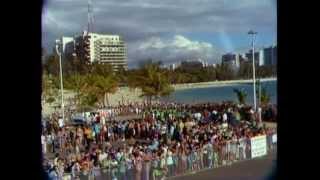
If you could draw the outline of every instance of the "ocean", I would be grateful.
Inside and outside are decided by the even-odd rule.
[[[239,89],[243,88],[247,93],[246,104],[253,104],[253,88],[252,83],[244,83],[242,84],[230,84],[222,86],[200,88],[186,89],[177,90],[168,97],[164,98],[165,101],[171,101],[185,103],[193,103],[212,102],[233,101],[237,102],[237,97],[233,90],[235,88],[239,88]],[[270,100],[272,104],[277,104],[277,80],[273,81],[267,81],[261,83],[261,90],[264,86],[266,88],[267,92],[270,96]],[[260,86],[256,86],[257,90]],[[258,93],[256,97],[258,98]]]

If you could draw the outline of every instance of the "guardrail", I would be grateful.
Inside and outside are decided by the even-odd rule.
[[[185,175],[189,173],[195,173],[203,170],[210,169],[233,164],[233,163],[252,159],[262,157],[270,153],[276,152],[277,148],[277,134],[271,134],[267,135],[264,135],[251,138],[245,138],[234,141],[228,141],[222,144],[189,152],[187,154],[175,155],[172,156],[172,162],[168,163],[167,160],[165,165],[161,166],[159,160],[154,160],[147,162],[143,162],[142,168],[139,172],[134,166],[132,170],[127,168],[124,169],[117,166],[109,168],[104,168],[92,170],[92,171],[85,174],[82,173],[75,177],[70,174],[65,174],[63,180],[73,180],[77,179],[82,180],[138,180],[142,179],[145,180],[153,180],[167,178],[171,178],[175,176]]]

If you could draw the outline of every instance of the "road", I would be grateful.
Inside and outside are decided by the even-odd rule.
[[[200,180],[259,180],[276,179],[274,175],[276,170],[276,154],[270,154],[270,155],[260,158],[252,160],[236,163],[230,166],[222,167],[214,169],[208,170],[203,171],[198,173],[182,176],[170,178],[172,180],[191,180],[195,179]]]

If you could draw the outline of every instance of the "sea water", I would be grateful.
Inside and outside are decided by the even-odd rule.
[[[212,102],[233,101],[238,102],[236,92],[235,94],[234,89],[243,89],[247,93],[246,102],[248,104],[253,104],[253,87],[252,83],[241,83],[237,84],[229,84],[216,86],[199,88],[185,89],[177,90],[168,97],[164,98],[164,100],[171,101],[186,103]],[[277,105],[277,80],[274,81],[267,81],[261,83],[261,89],[266,88],[267,93],[270,97],[270,102]],[[259,92],[259,86],[256,86],[257,91]],[[257,93],[257,102],[259,101]]]

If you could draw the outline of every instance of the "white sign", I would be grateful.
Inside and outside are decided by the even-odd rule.
[[[274,134],[272,137],[272,143],[277,143],[277,134]]]
[[[263,156],[267,154],[267,144],[266,137],[264,134],[263,136],[259,136],[252,138],[251,139],[251,158],[253,158]]]

